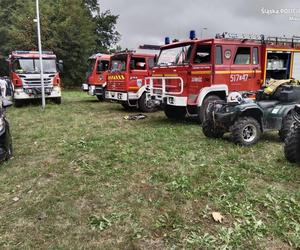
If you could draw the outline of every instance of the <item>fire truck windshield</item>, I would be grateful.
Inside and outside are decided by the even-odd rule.
[[[21,59],[16,59],[13,63],[13,71],[17,73],[40,73],[40,64],[39,59],[31,58],[23,58]],[[55,59],[43,59],[43,67],[44,73],[55,73],[57,72],[56,61]]]
[[[111,72],[119,72],[126,71],[127,56],[123,55],[119,56],[117,56],[112,58],[111,65]]]
[[[92,73],[93,70],[95,65],[96,59],[89,59],[88,62],[88,69],[87,73],[89,74]]]
[[[189,63],[189,61],[191,54],[192,49],[192,45],[187,45],[185,46],[177,47],[168,49],[164,49],[162,50],[158,59],[157,66],[165,66],[180,65],[184,65]]]

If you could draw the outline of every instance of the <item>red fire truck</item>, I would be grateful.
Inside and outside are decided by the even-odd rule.
[[[89,95],[97,97],[99,101],[103,101],[105,97],[105,93],[107,81],[108,70],[110,59],[111,56],[107,54],[103,54],[97,53],[99,54],[92,55],[89,59],[88,61],[89,65],[87,74],[86,83],[82,84],[82,90],[88,92]]]
[[[226,33],[219,35],[212,39],[195,39],[195,32],[191,32],[190,40],[168,44],[170,40],[166,37],[166,45],[161,48],[160,54],[156,65],[153,69],[153,73],[151,77],[146,79],[152,101],[155,103],[162,103],[167,117],[171,119],[182,119],[187,115],[196,116],[203,122],[208,103],[215,100],[225,99],[229,92],[235,91],[244,92],[254,92],[261,88],[262,84],[266,83],[270,79],[287,79],[291,78],[300,79],[300,49],[299,38],[294,37],[290,39],[272,37],[266,38],[263,36],[258,37],[244,36],[240,37]]]
[[[111,57],[110,69],[109,70],[107,88],[106,95],[106,99],[119,102],[125,109],[138,108],[144,112],[152,112],[155,108],[152,104],[152,102],[148,102],[147,93],[145,83],[145,77],[149,77],[151,74],[151,69],[153,68],[155,55],[154,54],[138,53],[134,51],[126,51],[117,53]]]
[[[14,94],[13,96],[16,107],[17,106],[22,104],[24,100],[39,98],[41,98],[41,83],[40,72],[39,53],[35,51],[15,51],[10,54],[8,60],[10,73],[10,77],[14,87]],[[61,81],[58,68],[62,69],[62,60],[57,64],[56,55],[52,52],[44,51],[42,55],[43,61],[44,74],[43,75],[44,79],[45,93],[46,98],[51,98],[55,103],[60,104],[61,102]]]

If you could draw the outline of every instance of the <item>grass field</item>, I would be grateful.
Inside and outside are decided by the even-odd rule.
[[[139,121],[128,121],[123,119],[126,113],[120,105],[112,103],[101,103],[83,93],[71,91],[65,92],[62,105],[49,104],[45,112],[41,112],[40,107],[36,105],[9,109],[8,114],[11,123],[14,147],[14,158],[0,167],[0,248],[19,249],[183,249],[295,249],[300,247],[300,168],[287,162],[284,157],[282,147],[276,134],[267,134],[256,146],[248,148],[237,146],[230,142],[229,137],[225,140],[211,140],[204,137],[198,124],[192,121],[174,123],[167,120],[162,112],[150,113],[147,119]],[[219,212],[225,217],[222,223],[214,222],[211,212]]]

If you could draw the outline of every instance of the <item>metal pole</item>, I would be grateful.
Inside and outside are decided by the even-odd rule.
[[[42,109],[45,109],[46,104],[45,99],[45,90],[43,73],[44,73],[43,67],[42,54],[42,47],[41,36],[40,19],[39,2],[39,0],[36,0],[36,5],[37,21],[38,39],[39,56],[40,66],[40,73],[41,83],[42,101]]]

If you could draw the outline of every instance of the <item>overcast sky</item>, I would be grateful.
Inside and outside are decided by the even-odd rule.
[[[203,27],[208,29],[204,33],[204,37],[212,37],[217,33],[221,33],[225,31],[233,33],[238,33],[276,35],[288,35],[286,36],[296,35],[300,36],[300,0],[225,0],[221,1],[213,0],[148,0],[99,0],[101,11],[109,9],[114,14],[119,15],[117,30],[121,33],[122,37],[120,44],[123,48],[133,49],[142,44],[164,44],[164,37],[168,36],[172,39],[177,38],[180,40],[187,38],[190,30],[195,29],[199,38]]]

